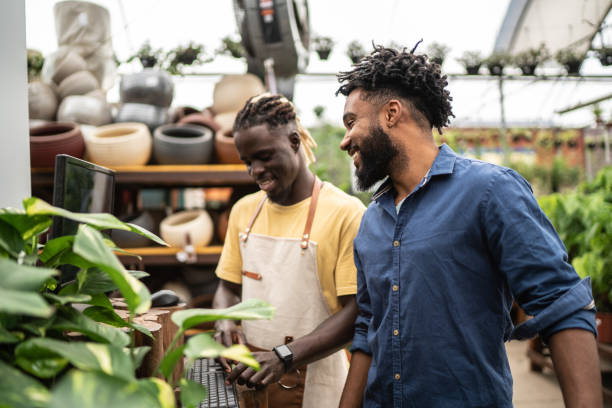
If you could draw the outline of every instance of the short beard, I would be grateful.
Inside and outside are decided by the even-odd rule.
[[[369,136],[363,140],[359,147],[361,166],[356,170],[357,186],[359,190],[365,191],[371,188],[375,183],[384,178],[389,174],[389,170],[392,160],[399,155],[399,150],[391,141],[389,135],[384,132],[381,126],[378,124],[371,127]]]

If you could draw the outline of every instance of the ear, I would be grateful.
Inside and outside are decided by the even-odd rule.
[[[385,103],[382,108],[383,122],[387,128],[391,128],[398,124],[404,112],[404,109],[401,103],[398,99],[392,99]]]
[[[291,147],[296,153],[298,152],[301,145],[301,139],[299,133],[295,130],[288,135],[289,142]]]

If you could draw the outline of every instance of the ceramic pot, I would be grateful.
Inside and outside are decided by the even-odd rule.
[[[213,92],[213,102],[212,109],[215,114],[219,114],[229,112],[236,112],[241,110],[247,100],[251,97],[265,92],[264,85],[258,77],[252,74],[246,74],[242,75],[226,75],[220,81],[215,84]]]
[[[73,74],[79,71],[83,71],[87,70],[87,66],[86,62],[80,55],[73,51],[69,51],[62,59],[55,61],[54,68],[54,72],[52,76],[52,80],[57,84],[60,84],[64,79]]]
[[[219,215],[217,222],[217,226],[216,231],[220,242],[224,242],[228,227],[229,213],[229,209]]]
[[[224,164],[241,164],[242,162],[239,157],[239,154],[234,143],[232,130],[236,112],[221,114],[215,116],[215,122],[217,122],[219,129],[216,133],[214,143],[216,157],[218,162]]]
[[[29,118],[32,119],[53,120],[55,117],[58,105],[57,97],[52,87],[49,85],[39,81],[35,81],[28,84],[28,102]]]
[[[130,231],[118,230],[113,230],[111,237],[117,246],[121,248],[133,248],[144,247],[154,245],[152,240]],[[121,221],[134,224],[154,233],[157,227],[152,216],[148,211],[145,211],[140,214],[135,214],[124,217],[120,217]]]
[[[598,342],[603,343],[612,343],[612,313],[600,312],[596,312],[596,318],[598,338]]]
[[[105,166],[112,166],[144,165],[148,162],[151,154],[152,144],[151,136],[148,127],[141,123],[117,123],[99,127],[94,130],[92,134],[86,137],[85,140],[88,158],[93,162]]]
[[[220,128],[213,118],[212,114],[208,113],[209,114],[203,113],[192,113],[179,120],[177,124],[193,124],[197,125],[204,126],[212,130],[213,132],[217,132]]]
[[[171,124],[159,127],[155,130],[153,140],[153,152],[156,162],[160,164],[204,164],[210,162],[213,149],[213,133],[211,129],[203,126],[187,124],[183,125],[177,125]]]
[[[196,246],[205,246],[209,244],[212,238],[214,229],[213,223],[211,218],[207,212],[203,210],[191,210],[178,212],[167,217],[160,223],[160,236],[170,245],[176,247],[185,247],[187,244],[187,236],[189,236],[191,245]]]
[[[99,88],[99,84],[98,81],[94,75],[88,71],[85,70],[79,71],[72,74],[67,77],[59,84],[58,91],[61,99],[71,95],[83,95],[94,90]]]
[[[173,99],[174,87],[173,81],[169,74],[164,71],[153,69],[146,69],[141,72],[123,76],[120,83],[120,97],[122,103],[137,103],[154,105],[164,107],[169,107]]]
[[[83,136],[78,125],[74,123],[67,123],[53,122],[39,126],[30,128],[30,158],[32,167],[54,167],[55,163],[55,156],[58,154],[68,154],[74,157],[80,158],[83,156],[84,146]]]
[[[147,104],[133,103],[124,103],[119,108],[114,122],[136,122],[145,124],[149,129],[151,133],[154,129],[164,124],[168,123],[169,120],[168,109],[166,108]]]
[[[198,113],[202,113],[201,111],[193,107],[189,106],[182,106],[178,107],[170,108],[170,113],[171,121],[172,123],[176,123],[178,122],[185,117],[191,114]]]
[[[69,121],[96,126],[104,125],[112,122],[112,118],[110,106],[104,101],[94,96],[78,95],[72,95],[63,99],[58,110],[58,121]]]

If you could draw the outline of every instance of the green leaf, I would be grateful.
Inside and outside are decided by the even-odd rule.
[[[95,341],[112,344],[123,347],[128,345],[130,341],[129,336],[119,329],[98,323],[79,312],[71,308],[67,308],[62,310],[61,314],[57,318],[51,328],[62,331],[72,331],[81,333]]]
[[[150,350],[152,348],[148,346],[142,346],[140,347],[136,347],[132,349],[124,348],[123,350],[129,358],[132,358],[131,354],[133,349],[134,359],[134,363],[135,369],[138,369],[142,363],[142,362],[144,358]]]
[[[4,258],[0,258],[0,273],[2,277],[2,287],[5,289],[10,289],[20,291],[36,291],[40,290],[47,280],[53,276],[59,274],[57,270],[30,266],[20,265],[13,261]]]
[[[216,358],[220,356],[232,360],[241,362],[257,370],[260,368],[259,363],[255,360],[247,347],[243,345],[234,345],[228,348],[218,343],[208,334],[204,333],[195,336],[189,339],[185,345],[184,354],[188,359],[193,360],[200,358]]]
[[[3,381],[0,381],[0,395],[1,397],[0,406],[4,407],[19,408],[41,408],[46,407],[50,398],[50,394],[46,388],[34,379],[24,374],[24,373],[0,360],[0,377]]]
[[[98,322],[104,323],[110,325],[114,327],[129,327],[138,331],[146,335],[151,338],[153,338],[153,336],[149,330],[145,327],[141,325],[127,322],[123,319],[112,309],[106,309],[108,308],[94,306],[86,309],[83,312],[84,315]]]
[[[97,372],[85,372],[77,370],[71,370],[53,389],[49,408],[64,408],[68,407],[91,408],[107,407],[120,408],[175,408],[173,392],[169,385],[156,378],[137,381],[131,381]]]
[[[59,304],[64,305],[70,303],[86,303],[92,300],[92,296],[84,294],[79,294],[63,296],[59,296],[52,293],[44,293],[43,295],[47,298],[54,301]]]
[[[182,356],[185,345],[182,345],[169,352],[166,352],[162,361],[159,366],[159,369],[166,379],[170,378],[173,372],[175,366],[179,360]]]
[[[212,321],[225,319],[242,320],[271,319],[274,313],[274,307],[261,300],[255,299],[249,299],[226,309],[191,309],[174,312],[171,318],[183,331],[199,324]]]
[[[0,288],[0,312],[12,314],[33,316],[36,317],[49,317],[53,314],[54,308],[49,305],[40,294],[13,290],[7,290]]]
[[[6,222],[0,219],[0,247],[13,257],[16,258],[19,254],[24,248],[24,242],[19,231],[12,226]]]
[[[46,332],[53,324],[55,320],[55,315],[50,318],[44,319],[34,319],[20,325],[19,327],[27,331],[36,336],[42,337],[46,336]]]
[[[18,344],[15,350],[15,363],[25,371],[40,378],[51,378],[55,376],[65,368],[68,364],[68,360],[52,350],[45,347],[40,347],[31,340]]]
[[[45,263],[49,262],[52,258],[56,257],[62,253],[62,252],[71,248],[73,244],[74,240],[74,236],[69,235],[67,236],[62,236],[48,241],[44,246],[44,248],[39,257],[41,261]]]
[[[199,407],[200,402],[206,398],[207,393],[205,388],[200,384],[182,377],[179,381],[180,390],[180,396],[181,406],[184,408],[195,408]]]
[[[138,280],[127,273],[117,258],[104,242],[103,238],[100,232],[86,225],[80,225],[78,230],[73,248],[74,252],[91,262],[95,264],[102,270],[108,274],[121,292],[129,308],[132,313],[142,313],[148,310],[151,304],[150,294],[146,286]]]
[[[2,327],[0,325],[0,344],[10,344],[18,342],[20,339],[19,337]]]
[[[21,210],[10,209],[4,208],[6,209],[0,209],[0,219],[1,219],[15,228],[21,235],[24,241],[29,239],[47,230],[51,226],[52,222],[51,217],[44,215],[29,215]]]
[[[147,230],[140,226],[134,224],[128,223],[126,224],[130,227],[130,231],[146,237],[159,244],[165,246],[169,246],[166,242],[156,235]]]

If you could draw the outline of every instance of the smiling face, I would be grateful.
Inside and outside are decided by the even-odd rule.
[[[346,151],[351,157],[355,166],[358,186],[362,190],[366,190],[389,174],[390,163],[399,155],[399,150],[393,143],[390,137],[381,127],[378,109],[372,104],[362,99],[360,90],[354,90],[347,98],[345,105],[343,120],[346,128],[346,133],[340,145],[341,149]]]
[[[304,160],[300,152],[300,139],[294,124],[289,124],[272,128],[265,124],[258,125],[245,129],[238,130],[234,135],[235,143],[241,159],[246,163],[249,173],[261,190],[265,191],[269,198],[276,203],[283,205],[290,203],[294,184],[300,174],[305,168]]]

